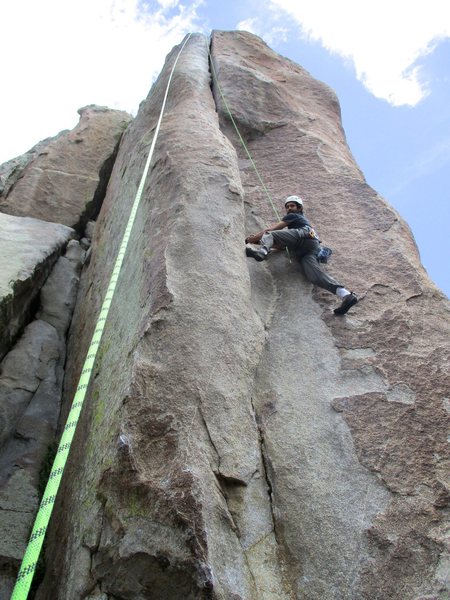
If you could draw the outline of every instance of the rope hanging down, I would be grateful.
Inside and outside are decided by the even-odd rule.
[[[87,390],[104,328],[131,234],[132,229],[141,198],[158,135],[173,74],[179,58],[183,50],[192,34],[190,33],[184,42],[174,62],[168,81],[164,98],[157,125],[147,159],[119,250],[109,283],[83,367],[82,372],[49,478],[34,524],[12,595],[10,600],[26,600],[29,591],[57,494]]]
[[[281,217],[263,180],[249,151],[233,117],[218,80],[209,46],[206,41],[212,74],[229,117],[236,131],[240,141],[247,155],[258,178],[273,210],[278,220],[281,221]]]

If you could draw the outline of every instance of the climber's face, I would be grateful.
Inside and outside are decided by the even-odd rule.
[[[288,202],[285,206],[287,213],[296,213],[300,211],[300,206],[294,202]]]

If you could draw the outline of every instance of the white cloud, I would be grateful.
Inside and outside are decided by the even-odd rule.
[[[417,61],[432,51],[438,42],[450,36],[450,3],[446,0],[411,1],[407,0],[344,0],[339,2],[334,0],[271,0],[272,9],[285,11],[300,25],[304,35],[313,40],[320,41],[325,48],[352,61],[358,77],[375,97],[384,98],[393,105],[416,105],[427,93],[427,83],[421,80],[421,73]]]
[[[240,31],[245,31],[258,35],[257,32],[259,28],[258,23],[258,19],[256,18],[251,18],[241,21],[236,25],[236,29]]]
[[[80,0],[76,2],[55,0],[15,0],[2,6],[2,35],[0,41],[0,51],[4,59],[1,67],[2,91],[0,102],[0,163],[24,152],[37,142],[66,128],[72,128],[78,121],[77,108],[93,103],[136,112],[139,103],[147,94],[155,77],[159,73],[166,55],[188,32],[196,29],[197,13],[201,0],[190,2],[188,7],[180,4],[178,0],[159,0],[152,13],[147,4],[133,0]]]
[[[281,41],[286,42],[288,38],[288,29],[284,26],[278,26],[276,23],[280,20],[279,17],[271,12],[267,19],[263,17],[254,17],[238,22],[236,26],[236,30],[246,31],[254,34],[260,37],[270,46],[274,46]]]
[[[179,5],[179,0],[157,0],[159,5],[165,9],[167,9],[174,8]]]

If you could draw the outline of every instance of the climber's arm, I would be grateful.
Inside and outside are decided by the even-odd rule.
[[[282,229],[286,227],[287,226],[286,222],[282,221],[279,222],[264,230],[264,232],[268,232]]]
[[[286,223],[284,221],[280,221],[280,222],[274,224],[264,230],[261,231],[255,234],[248,236],[245,240],[246,243],[258,243],[264,234],[264,233],[277,230],[282,229],[286,227]]]

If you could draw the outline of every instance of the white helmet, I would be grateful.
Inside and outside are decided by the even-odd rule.
[[[302,198],[298,196],[292,195],[287,198],[285,202],[285,207],[288,202],[293,202],[302,207],[303,207],[303,202]]]

